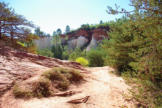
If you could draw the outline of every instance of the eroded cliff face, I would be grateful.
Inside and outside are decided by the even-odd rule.
[[[51,37],[41,37],[37,40],[34,41],[36,45],[39,49],[49,48],[52,47],[53,41],[52,43],[53,37],[49,36]]]
[[[93,48],[96,48],[101,41],[102,40],[109,37],[108,36],[109,27],[98,27],[100,28],[90,29],[85,29],[81,28],[77,30],[66,34],[63,34],[59,37],[61,37],[61,42],[63,46],[66,45],[67,45],[69,50],[74,50],[75,48],[86,49],[88,51]],[[38,40],[35,40],[35,43],[39,49],[49,48],[52,47],[53,43],[52,40],[53,42],[53,37],[42,37]]]
[[[96,48],[101,41],[106,38],[108,39],[109,38],[108,35],[109,28],[107,27],[103,28],[105,27],[102,27],[98,28],[89,30],[83,29],[82,28],[76,31],[72,32],[62,35],[61,36],[62,40],[62,44],[65,45],[67,45],[69,49],[76,49],[74,48],[86,49],[86,51],[88,51],[93,48]]]

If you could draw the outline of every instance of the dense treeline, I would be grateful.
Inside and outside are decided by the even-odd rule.
[[[132,79],[136,77],[142,86],[137,85],[139,86],[133,88],[138,88],[138,91],[132,91],[135,98],[140,102],[141,106],[155,108],[153,107],[158,107],[162,106],[162,50],[162,4],[160,0],[131,0],[131,4],[135,9],[132,14],[123,9],[119,10],[115,10],[110,7],[108,12],[112,14],[125,13],[125,18],[118,20],[113,24],[111,24],[110,29],[111,27],[111,32],[109,33],[110,37],[110,40],[103,42],[105,43],[101,46],[107,51],[107,54],[106,63],[111,66],[115,68],[117,73],[132,77],[131,81]]]

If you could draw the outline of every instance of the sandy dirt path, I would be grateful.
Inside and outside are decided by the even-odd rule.
[[[118,77],[114,75],[111,73],[112,69],[108,67],[98,67],[94,68],[86,68],[91,72],[85,75],[86,82],[82,84],[77,87],[75,86],[70,88],[70,90],[75,91],[81,91],[81,92],[71,96],[67,97],[58,97],[58,96],[47,98],[38,99],[36,98],[28,100],[18,99],[16,99],[12,96],[10,92],[6,93],[3,98],[2,103],[3,108],[134,108],[134,107],[133,103],[127,102],[124,97],[123,94],[127,93],[128,91],[129,86],[125,84],[124,80],[120,77]],[[86,96],[90,96],[87,102],[86,103],[76,104],[67,103],[67,101],[78,99],[85,97]]]

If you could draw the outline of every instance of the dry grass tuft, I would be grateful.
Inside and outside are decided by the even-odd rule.
[[[59,90],[63,91],[67,90],[72,83],[76,83],[80,82],[83,78],[79,71],[73,69],[61,68],[54,68],[50,70],[43,73],[40,78],[36,81],[32,82],[33,83],[29,85],[27,84],[22,87],[20,85],[16,84],[13,88],[13,94],[18,98],[26,98],[37,97],[39,98],[44,97],[48,97],[53,95],[54,91],[53,91],[54,89],[52,88],[55,88]]]

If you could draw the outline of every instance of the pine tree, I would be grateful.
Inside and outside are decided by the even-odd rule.
[[[28,39],[31,34],[31,31],[27,29],[29,28],[33,28],[34,26],[31,22],[26,19],[21,15],[16,14],[14,10],[12,8],[8,7],[8,5],[3,2],[0,2],[0,39],[2,39],[2,37],[6,37],[7,38],[9,42],[5,43],[9,45],[12,44],[11,46],[13,47],[17,45],[17,42],[26,40],[27,37]],[[10,42],[9,40],[10,38]]]
[[[139,90],[143,90],[143,92],[139,91],[140,94],[136,98],[141,102],[143,102],[144,107],[156,107],[161,106],[162,95],[160,89],[162,89],[162,34],[162,4],[160,0],[131,0],[131,5],[136,9],[130,12],[129,12],[124,9],[119,10],[115,10],[110,7],[108,7],[108,13],[113,14],[115,14],[124,13],[127,18],[127,20],[122,22],[118,21],[117,20],[116,24],[111,25],[110,40],[106,42],[103,46],[107,52],[108,53],[107,60],[108,64],[114,67],[118,70],[119,73],[123,73],[127,71],[132,75],[136,72],[136,77],[140,80],[143,85]],[[142,96],[143,97],[148,97],[146,98],[138,98]]]
[[[59,27],[56,32],[58,34],[56,35],[61,35],[62,33],[62,31]]]
[[[70,26],[68,24],[66,27],[65,33],[69,33],[70,31]]]

